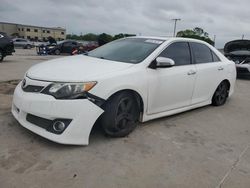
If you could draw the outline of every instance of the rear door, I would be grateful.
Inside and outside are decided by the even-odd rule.
[[[20,47],[21,45],[21,39],[16,39],[14,43],[15,48],[16,47]]]
[[[170,58],[175,61],[175,66],[166,68],[162,68],[152,69],[148,68],[148,114],[158,113],[187,106],[190,105],[196,77],[196,69],[194,64],[192,64],[190,50],[188,42],[176,42],[169,45],[158,57],[165,57]]]
[[[219,58],[207,45],[200,43],[190,42],[190,44],[192,51],[193,57],[195,64],[197,72],[197,79],[196,79],[194,91],[192,99],[192,104],[196,104],[199,103],[204,102],[210,99],[214,92],[217,87],[222,80],[225,75],[225,63],[222,62]]]

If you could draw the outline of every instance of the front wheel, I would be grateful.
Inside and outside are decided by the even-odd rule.
[[[108,135],[112,137],[122,137],[126,136],[133,131],[136,127],[139,117],[139,108],[136,100],[132,94],[127,92],[123,92],[115,95],[108,100],[104,108],[105,111],[102,117],[101,121],[104,132]]]
[[[216,106],[220,106],[224,104],[225,104],[226,101],[228,97],[229,91],[229,84],[226,82],[224,81],[220,83],[215,92],[212,99],[212,105]]]

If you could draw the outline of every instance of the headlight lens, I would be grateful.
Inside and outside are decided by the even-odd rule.
[[[90,90],[95,86],[97,82],[87,82],[85,83],[53,83],[46,87],[42,93],[51,95],[58,99],[71,99],[78,98],[84,96],[84,93]]]

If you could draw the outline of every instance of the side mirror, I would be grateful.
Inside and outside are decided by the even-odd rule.
[[[156,60],[156,68],[165,68],[174,66],[175,64],[174,60],[173,60],[169,58],[161,57],[157,57]]]

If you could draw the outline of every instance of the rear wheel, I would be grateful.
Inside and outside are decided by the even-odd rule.
[[[60,55],[60,50],[58,49],[56,49],[54,53],[56,54],[54,55]]]
[[[224,104],[225,104],[226,101],[228,97],[229,91],[229,84],[227,82],[223,81],[224,82],[221,82],[219,86],[217,88],[213,96],[212,101],[212,105],[216,106],[220,106]]]
[[[122,137],[126,136],[136,128],[137,122],[139,118],[139,108],[136,100],[132,94],[128,92],[124,92],[115,95],[108,100],[104,108],[105,111],[103,115],[101,120],[102,126],[106,134],[112,137]]]
[[[26,47],[26,49],[31,49],[31,45],[29,44],[27,44]]]
[[[0,48],[0,62],[2,62],[4,58],[4,55],[2,50]]]

